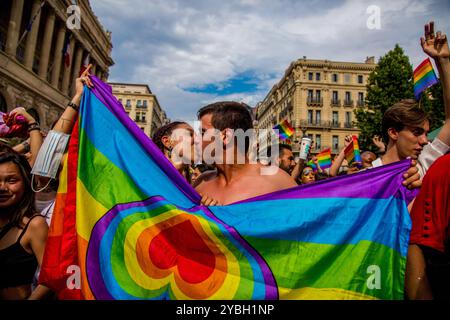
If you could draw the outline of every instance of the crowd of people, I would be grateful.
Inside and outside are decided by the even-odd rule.
[[[202,204],[209,206],[226,205],[269,193],[364,170],[411,158],[411,166],[404,175],[403,185],[411,189],[420,189],[419,195],[410,204],[409,208],[413,223],[409,249],[405,283],[406,299],[424,299],[445,297],[445,291],[441,289],[444,273],[432,272],[437,260],[442,266],[450,250],[450,57],[446,36],[439,32],[434,34],[434,24],[430,23],[425,26],[425,36],[421,41],[424,52],[433,58],[438,68],[442,85],[445,108],[445,122],[440,132],[432,142],[428,142],[429,123],[428,116],[413,99],[400,101],[387,110],[382,119],[383,139],[376,137],[372,140],[379,150],[376,154],[367,150],[361,153],[361,162],[358,166],[346,164],[345,151],[353,136],[346,137],[344,148],[333,160],[331,167],[325,171],[321,168],[317,157],[295,160],[291,145],[277,144],[270,146],[268,156],[276,150],[277,156],[271,164],[250,161],[248,155],[250,146],[247,142],[243,146],[233,143],[235,130],[253,130],[253,118],[244,103],[226,101],[213,103],[200,109],[197,115],[202,127],[198,134],[187,122],[173,122],[158,129],[152,138],[154,143],[179,172],[197,191],[202,197]],[[0,294],[0,299],[41,299],[52,297],[51,290],[35,282],[42,261],[58,183],[57,175],[64,163],[64,147],[77,119],[84,86],[92,87],[88,67],[76,82],[76,94],[45,139],[36,120],[22,108],[13,109],[8,115],[25,119],[28,135],[24,142],[11,147],[5,138],[0,143]],[[223,147],[219,154],[211,153],[209,159],[202,158],[198,163],[197,150],[205,151],[216,139],[220,139]],[[260,174],[267,166],[276,167],[270,174]],[[244,159],[244,163],[238,163],[239,156]]]

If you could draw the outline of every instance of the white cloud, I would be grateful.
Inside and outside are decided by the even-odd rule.
[[[439,27],[450,32],[450,26],[447,18],[450,8],[447,0],[437,0],[425,3],[418,0],[363,0],[330,1],[320,0],[301,1],[287,0],[276,1],[262,0],[229,1],[187,0],[159,0],[145,1],[97,0],[90,3],[105,27],[113,32],[113,55],[116,65],[111,70],[111,80],[148,83],[162,105],[172,119],[192,119],[197,109],[210,101],[236,99],[254,105],[265,96],[273,84],[277,82],[292,61],[302,57],[346,61],[363,61],[366,56],[381,56],[394,47],[395,43],[400,43],[415,64],[424,58],[417,43],[422,31],[422,26],[428,19],[435,18]],[[224,84],[228,79],[250,70],[259,80],[257,91],[218,97],[214,95],[188,92],[182,89],[195,86],[201,87],[211,83]],[[382,30],[369,30],[366,26],[367,15],[366,10],[369,5],[377,5],[381,8]]]

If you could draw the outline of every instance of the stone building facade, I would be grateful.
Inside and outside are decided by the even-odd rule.
[[[88,60],[93,66],[91,73],[106,81],[108,77],[109,69],[114,63],[111,57],[112,44],[111,39],[111,34],[103,29],[98,19],[94,14],[88,0],[78,1],[81,14],[80,28],[68,28],[67,20],[73,15],[73,11],[67,12],[73,1],[69,0],[2,0],[0,4],[0,111],[7,112],[19,106],[24,107],[40,121],[42,129],[48,129],[62,112],[74,92],[74,83],[84,62]],[[69,45],[70,58],[70,66],[66,66],[63,54],[63,49],[66,41]]]
[[[302,136],[309,136],[314,142],[312,153],[316,154],[326,148],[331,148],[334,154],[339,153],[344,144],[345,135],[352,134],[358,135],[359,131],[355,124],[354,109],[365,107],[366,87],[369,75],[376,67],[374,56],[366,59],[365,63],[339,62],[324,60],[312,60],[304,58],[291,63],[282,79],[272,88],[263,101],[257,104],[257,112],[258,128],[269,129],[286,119],[295,128],[296,132],[292,140],[296,142],[301,140]],[[298,154],[298,143],[293,143],[294,154]]]
[[[161,107],[156,96],[153,94],[148,85],[144,84],[111,83],[110,84],[113,91],[113,95],[119,100],[127,113],[134,122],[144,131],[147,136],[152,137],[155,131],[160,127],[168,123],[169,121],[166,114]]]

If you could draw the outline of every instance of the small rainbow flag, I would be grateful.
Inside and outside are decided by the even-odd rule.
[[[421,95],[423,91],[432,86],[438,82],[434,69],[429,58],[425,59],[414,71],[414,93],[416,100],[419,100]]]
[[[345,157],[347,161],[349,166],[350,166],[354,163],[362,164],[362,161],[359,146],[358,140],[357,136],[353,135],[353,141],[346,147],[345,152]]]
[[[321,169],[323,170],[331,167],[331,149],[329,148],[327,148],[317,155],[318,161],[319,164]]]
[[[317,172],[318,170],[317,166],[314,164],[312,160],[308,161],[310,162],[307,162],[306,166],[311,167],[313,170],[313,172]]]
[[[295,129],[291,126],[287,120],[286,119],[280,124],[276,125],[273,129],[275,130],[279,130],[279,132],[278,133],[281,139],[288,139],[295,133]]]

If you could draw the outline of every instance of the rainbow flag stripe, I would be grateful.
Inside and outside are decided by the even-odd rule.
[[[278,135],[279,133],[280,138],[285,140],[290,138],[295,132],[295,129],[292,127],[291,126],[287,120],[285,119],[282,123],[277,125],[272,129],[277,130],[278,130]]]
[[[431,62],[429,58],[425,59],[414,71],[414,93],[416,100],[419,100],[421,95],[423,91],[437,83],[438,79],[434,70]]]
[[[310,160],[306,165],[312,168],[314,172],[317,172],[318,170],[317,166],[316,166],[312,160]]]
[[[326,169],[331,167],[332,164],[331,159],[331,148],[329,148],[322,151],[322,152],[317,155],[318,161],[319,164],[322,170]]]
[[[94,89],[85,89],[80,109],[80,116],[72,134],[59,188],[39,280],[57,292],[60,299],[217,299],[403,299],[404,277],[411,222],[406,208],[411,196],[401,184],[403,172],[411,165],[408,160],[359,173],[273,193],[226,206],[210,207],[199,205],[200,197],[149,139],[127,115],[118,101],[112,96],[110,87],[93,77]]]
[[[345,157],[347,161],[350,167],[353,163],[362,164],[361,154],[360,152],[358,140],[357,136],[353,136],[352,139],[352,143],[351,143],[346,147],[345,152]]]

